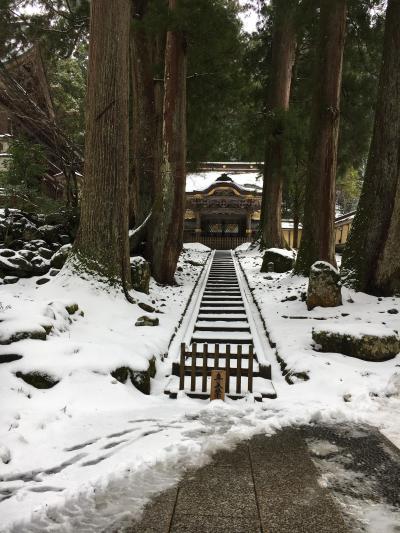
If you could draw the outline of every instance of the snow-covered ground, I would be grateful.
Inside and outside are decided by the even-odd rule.
[[[136,319],[147,312],[126,302],[123,297],[108,295],[85,282],[60,274],[49,283],[38,288],[34,278],[1,288],[1,319],[26,320],[35,328],[41,325],[53,328],[47,340],[22,340],[0,348],[0,354],[12,353],[23,355],[22,359],[0,366],[0,531],[17,533],[32,532],[73,532],[110,531],[139,514],[150,497],[175,484],[187,469],[205,464],[216,450],[228,447],[257,433],[271,434],[284,426],[325,422],[366,422],[379,427],[394,440],[400,439],[400,394],[399,389],[400,357],[383,363],[369,363],[335,354],[322,354],[312,350],[311,327],[324,318],[336,323],[369,322],[399,329],[399,315],[388,313],[389,309],[400,310],[400,300],[395,298],[378,299],[344,289],[344,304],[341,308],[307,311],[298,294],[306,288],[306,279],[276,274],[259,274],[261,259],[257,251],[240,252],[240,259],[260,307],[272,340],[277,344],[279,355],[293,372],[309,375],[308,382],[293,378],[294,384],[290,386],[282,375],[277,361],[272,359],[273,381],[278,393],[278,399],[255,403],[251,395],[240,401],[210,402],[188,399],[180,394],[175,401],[163,395],[166,374],[170,372],[170,360],[163,357],[202,267],[207,255],[192,245],[181,258],[175,287],[161,287],[152,282],[150,296],[135,293],[136,298],[157,308],[160,325],[156,327],[134,327]],[[151,396],[142,395],[130,382],[123,384],[112,378],[110,371],[125,364],[137,370],[145,369],[152,356],[157,357],[157,374],[151,383]],[[60,381],[52,389],[38,390],[23,382],[14,373],[39,368]],[[64,306],[76,302],[85,315],[68,315]]]
[[[322,353],[315,350],[311,335],[312,329],[325,326],[356,334],[362,330],[387,332],[400,331],[400,297],[379,298],[343,288],[343,305],[335,308],[316,308],[309,312],[301,296],[307,289],[308,279],[289,274],[260,273],[262,258],[258,250],[242,250],[238,254],[253,294],[261,312],[271,342],[276,345],[276,352],[286,366],[287,378],[294,384],[287,387],[284,382],[273,378],[280,402],[295,402],[298,408],[308,409],[312,406],[320,409],[321,415],[328,412],[339,417],[350,417],[353,421],[367,422],[377,426],[400,447],[400,420],[398,416],[400,409],[400,354],[386,362],[369,362],[334,353]]]

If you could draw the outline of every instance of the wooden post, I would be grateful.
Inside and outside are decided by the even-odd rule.
[[[202,392],[207,392],[207,380],[208,360],[208,345],[204,343],[203,348],[203,357],[202,378]]]
[[[181,343],[180,365],[180,377],[179,390],[184,390],[184,386],[185,368],[185,351],[186,353],[185,343]]]
[[[214,369],[218,369],[219,365],[219,344],[215,344],[214,353]]]
[[[229,393],[230,391],[230,345],[226,345],[226,382],[225,389],[226,393]]]
[[[242,355],[242,345],[238,345],[237,348],[237,372],[236,389],[236,393],[239,394],[241,393],[241,375]]]
[[[197,345],[195,342],[192,346],[192,356],[191,381],[191,391],[195,391],[196,385],[196,373],[197,353]]]
[[[226,375],[224,370],[212,370],[211,375],[211,383],[210,396],[210,400],[214,400],[219,399],[224,400],[225,396],[225,379]]]
[[[253,345],[250,345],[249,348],[248,368],[248,391],[253,393]]]

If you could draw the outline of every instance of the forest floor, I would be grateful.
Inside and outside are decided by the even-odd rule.
[[[114,531],[140,517],[146,504],[158,494],[178,486],[186,473],[210,464],[216,452],[230,450],[257,435],[271,436],[286,428],[312,428],[358,427],[360,436],[373,435],[376,427],[398,445],[400,438],[400,410],[399,357],[383,363],[370,363],[335,354],[321,354],[313,350],[310,328],[322,318],[332,323],[346,319],[346,324],[369,322],[399,329],[400,298],[379,299],[345,289],[343,308],[307,311],[299,296],[306,285],[306,279],[276,274],[268,276],[259,273],[260,255],[257,251],[240,252],[240,260],[261,310],[271,339],[292,374],[292,386],[287,383],[276,360],[271,361],[277,399],[255,403],[251,394],[242,400],[211,403],[187,398],[181,393],[175,401],[164,396],[165,377],[170,371],[170,361],[162,358],[208,254],[189,249],[182,255],[177,275],[177,287],[161,287],[152,282],[150,296],[136,295],[143,302],[154,305],[159,311],[160,327],[134,327],[135,320],[145,312],[118,296],[113,296],[61,273],[49,283],[38,288],[32,278],[2,288],[2,315],[16,327],[27,322],[34,327],[45,319],[52,321],[53,330],[46,341],[27,339],[0,348],[0,355],[13,351],[23,358],[0,366],[0,531],[17,533]],[[372,469],[364,477],[348,475],[348,445],[337,436],[333,448],[327,445],[333,437],[302,433],[319,472],[318,483],[328,485],[340,495],[341,489],[335,482],[339,473],[344,484],[354,494],[369,483],[374,488]],[[377,522],[381,533],[394,533],[399,522],[399,509],[390,498],[382,496],[371,507],[353,505],[364,531],[376,531]],[[129,383],[123,384],[110,377],[110,371],[123,364],[142,371],[154,355],[157,359],[157,375],[151,382],[151,396],[145,396]],[[38,390],[16,377],[16,371],[43,370],[59,379],[59,383],[50,389]],[[77,303],[85,315],[69,319],[62,311],[67,303]],[[305,374],[310,378],[306,382],[295,377]],[[366,492],[365,502],[375,502]],[[320,451],[328,446],[328,456]],[[317,449],[313,456],[313,438]],[[296,300],[286,300],[296,294]]]

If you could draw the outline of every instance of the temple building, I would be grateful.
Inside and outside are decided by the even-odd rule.
[[[186,205],[184,235],[184,242],[199,242],[213,249],[233,249],[243,243],[253,241],[259,225],[262,199],[262,177],[255,163],[203,163],[199,173],[187,175],[186,190]],[[336,234],[336,245],[339,252],[347,239],[354,216],[354,212],[337,217],[335,224]],[[285,240],[292,248],[294,241],[294,225],[292,220],[282,220],[282,229]],[[300,224],[298,231],[298,242],[300,242],[302,229]]]

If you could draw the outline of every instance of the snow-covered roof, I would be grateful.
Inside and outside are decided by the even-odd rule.
[[[210,172],[191,173],[187,174],[186,181],[186,192],[201,191],[206,189],[215,182],[222,175],[221,171],[208,171]],[[261,192],[262,188],[262,175],[258,172],[250,172],[246,173],[227,173],[236,185],[248,191],[256,191]]]

